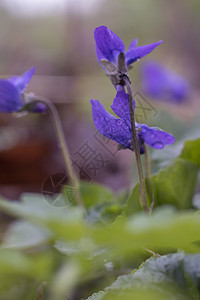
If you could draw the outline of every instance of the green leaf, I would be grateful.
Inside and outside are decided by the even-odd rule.
[[[198,140],[190,140],[186,141],[185,145],[180,155],[180,157],[184,159],[194,163],[195,164],[200,168],[200,154],[199,156],[200,150],[200,139],[196,139]]]
[[[200,288],[199,284],[200,280],[200,255],[186,255],[183,253],[177,253],[162,256],[158,258],[151,258],[142,264],[140,268],[131,274],[118,277],[116,281],[104,290],[88,298],[88,300],[115,299],[146,299],[157,299],[168,299],[199,299],[200,293]],[[191,284],[193,288],[191,290]]]
[[[192,208],[192,201],[195,189],[198,173],[200,166],[200,139],[190,141],[186,141],[183,149],[180,155],[175,159],[171,163],[171,164],[161,170],[150,178],[152,193],[152,195],[155,205],[168,204],[172,204],[180,209]],[[124,215],[130,215],[142,209],[139,204],[139,185],[137,184],[134,188],[132,193],[130,196],[124,209]]]
[[[109,205],[111,206],[105,208],[102,212],[101,216],[103,219],[104,220],[112,222],[113,221],[122,213],[122,207],[120,205],[114,204],[113,205]]]
[[[199,299],[200,291],[199,280],[200,282],[200,255],[185,255],[182,251],[182,253],[171,254],[162,256],[158,258],[149,258],[146,262],[142,264],[141,268],[130,275],[121,276],[109,287],[106,289],[109,291],[116,290],[114,291],[120,290],[123,286],[123,289],[130,289],[136,287],[140,287],[141,289],[150,287],[158,291],[162,286],[163,291],[167,292],[167,288],[176,297],[177,292],[177,296],[181,296],[186,295],[194,299]],[[191,282],[193,286],[193,289],[191,289]],[[190,278],[190,281],[187,279]]]
[[[156,205],[167,204],[171,204],[175,205],[178,209],[192,208],[192,200],[194,193],[198,172],[198,168],[194,163],[184,160],[184,159],[176,158],[170,166],[162,170],[151,178],[151,182],[153,197]]]
[[[100,291],[97,293],[95,293],[91,296],[86,299],[87,300],[102,300],[104,297],[106,293],[104,291]]]
[[[12,250],[2,249],[0,251],[0,266],[1,274],[8,275],[22,275],[26,276],[30,278],[40,279],[48,278],[49,276],[52,265],[51,257],[50,253],[45,255],[41,254],[33,256],[28,255],[23,253],[16,250]]]
[[[38,225],[34,225],[28,222],[24,221],[18,221],[11,223],[11,224],[6,232],[5,231],[3,242],[0,247],[3,248],[27,249],[41,245],[45,243],[50,240],[51,236],[50,232]]]
[[[132,192],[128,198],[126,205],[124,206],[123,213],[124,216],[128,216],[136,213],[143,210],[140,204],[139,193],[139,184],[137,184],[134,188]]]
[[[22,300],[30,300],[34,299],[35,300],[33,297],[29,297],[31,296],[34,283],[34,280],[24,276],[18,275],[20,274],[15,275],[7,274],[0,274],[0,298],[4,300],[9,300],[13,299],[18,300],[24,299]]]
[[[94,204],[101,203],[111,203],[114,197],[112,191],[108,188],[102,185],[96,183],[88,182],[81,182],[80,187],[80,191],[85,207],[88,208],[94,206]]]
[[[111,292],[107,293],[103,299],[104,300],[121,300],[119,299],[128,300],[147,300],[145,299],[152,300],[179,300],[193,300],[179,291],[172,290],[172,292],[169,287],[163,287],[159,289],[161,290],[156,290],[150,287],[149,288],[145,288],[142,290],[138,288],[134,288],[134,290],[132,291],[123,291],[116,294],[115,292]]]
[[[108,188],[99,184],[90,182],[81,182],[80,189],[81,194],[84,204],[87,209],[87,213],[86,218],[90,223],[101,223],[112,222],[117,216],[121,214],[123,204],[120,202],[122,202],[119,195],[119,197],[113,194],[111,190]]]
[[[200,249],[198,243],[196,243],[200,238],[200,234],[199,230],[200,226],[200,215],[189,212],[176,211],[169,207],[163,207],[156,208],[150,216],[142,213],[134,215],[127,220],[126,218],[118,218],[114,223],[109,226],[106,226],[93,229],[93,238],[96,243],[104,246],[107,250],[106,254],[110,259],[114,260],[119,258],[128,260],[128,258],[141,253],[145,254],[145,249],[149,249],[155,252],[163,251],[165,249],[179,249],[188,252],[195,252],[199,253]]]
[[[176,141],[174,144],[164,148],[162,151],[153,149],[150,149],[151,153],[151,168],[153,172],[155,172],[159,169],[165,167],[170,164],[171,160],[179,156],[184,147],[184,145],[188,143],[184,141],[190,140],[194,140],[194,142],[199,139],[199,129],[200,125],[199,118],[197,118],[194,122],[189,125],[188,123],[186,127],[185,124],[181,123],[177,124],[173,124],[173,120],[170,120],[171,124],[170,123],[171,130],[170,127],[167,131],[175,133]],[[164,127],[160,125],[163,128],[167,129],[167,128],[169,124],[169,115],[167,119],[167,122]],[[177,133],[174,132],[177,130],[177,125],[179,128]],[[163,118],[161,118],[161,123],[163,123]],[[158,122],[156,126],[159,126]]]
[[[83,223],[83,213],[80,208],[64,207],[55,207],[48,204],[41,195],[26,194],[22,197],[21,202],[17,202],[13,201],[12,202],[0,199],[0,210],[17,217],[19,217],[44,227],[48,229],[53,235],[55,239],[62,238],[69,240],[79,240],[84,234],[86,230],[87,232],[87,227],[85,223]]]

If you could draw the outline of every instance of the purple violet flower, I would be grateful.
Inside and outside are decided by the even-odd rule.
[[[105,69],[106,69],[105,65],[102,64],[102,60],[108,61],[109,62],[116,66],[117,66],[118,62],[118,57],[120,53],[124,53],[125,57],[125,63],[126,67],[127,67],[136,61],[145,56],[151,52],[159,45],[163,42],[161,41],[155,43],[138,47],[137,46],[137,39],[135,38],[131,43],[129,47],[128,51],[125,52],[125,46],[121,39],[113,32],[107,27],[105,26],[101,26],[97,28],[96,28],[94,32],[94,36],[96,43],[96,51],[98,60],[101,66]]]
[[[103,105],[97,100],[91,100],[92,110],[93,117],[94,123],[98,131],[104,136],[115,141],[121,145],[121,148],[128,148],[134,151],[134,146],[133,148],[132,142],[131,123],[129,109],[129,98],[128,94],[122,91],[118,91],[114,99],[113,103],[111,107],[114,112],[119,118],[118,118],[106,111]],[[175,139],[172,135],[158,128],[149,127],[145,124],[136,123],[136,128],[138,140],[140,147],[140,153],[142,154],[145,152],[144,147],[144,143],[153,148],[157,149],[161,149],[165,146],[174,143]],[[134,109],[135,111],[135,103],[133,100]]]
[[[46,111],[46,107],[44,104],[40,103],[36,103],[33,105],[26,103],[25,99],[24,98],[24,93],[35,71],[35,67],[32,67],[30,70],[26,71],[23,75],[19,76],[14,76],[7,79],[0,79],[0,112],[8,113],[19,112],[26,110],[32,112],[44,112]]]
[[[186,99],[189,93],[189,84],[186,79],[165,68],[164,66],[156,62],[150,61],[142,65],[142,87],[145,93],[152,97],[156,99],[165,99],[163,100],[179,103]]]

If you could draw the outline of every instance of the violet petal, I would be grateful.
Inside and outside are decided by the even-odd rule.
[[[93,100],[93,99],[90,101],[92,106],[92,111],[94,123],[98,131],[104,136],[115,141],[120,144],[127,148],[129,148],[130,144],[131,134],[129,127],[125,121],[121,119],[119,119],[107,112],[104,107],[98,100]]]
[[[130,126],[130,119],[129,102],[129,95],[126,93],[122,91],[118,91],[120,92],[117,92],[116,96],[113,101],[113,103],[111,106],[112,110],[121,118],[128,121]],[[135,102],[133,99],[133,111],[135,111]]]
[[[175,140],[174,136],[164,131],[157,129],[158,128],[149,127],[145,124],[137,124],[137,128],[143,129],[139,132],[139,134],[140,136],[147,145],[156,149],[161,149],[165,147],[167,145],[173,144],[175,141]]]
[[[113,32],[108,28],[105,26],[101,26],[97,28],[96,28],[94,32],[94,36],[96,43],[96,49],[98,60],[105,59],[113,63],[117,63],[117,60],[118,56],[121,52],[125,52],[125,47],[121,39]]]
[[[16,112],[21,110],[24,104],[23,100],[18,90],[12,83],[7,80],[1,79],[0,82],[0,112],[10,113],[12,112]]]
[[[162,43],[162,41],[159,41],[159,42],[151,44],[138,47],[129,49],[125,54],[126,64],[127,66],[131,64],[141,58],[152,52],[156,47]]]
[[[16,86],[16,88],[21,92],[19,93],[24,93],[24,92],[32,77],[35,71],[35,67],[32,67],[32,68],[25,72],[23,75],[19,76],[14,76],[9,78],[8,80]]]

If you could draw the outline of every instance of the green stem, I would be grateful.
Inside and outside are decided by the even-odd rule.
[[[145,212],[149,212],[149,208],[146,195],[146,191],[143,173],[140,155],[140,152],[138,143],[136,130],[134,113],[133,106],[133,98],[132,91],[129,79],[127,78],[125,78],[125,82],[126,84],[127,90],[129,97],[129,107],[131,123],[132,137],[133,144],[135,152],[136,159],[138,171],[139,179],[139,194],[140,202],[142,207]]]
[[[147,148],[145,144],[142,146],[144,146],[145,152],[145,164],[146,174],[146,178],[150,178],[150,166],[149,153]]]
[[[63,130],[58,112],[56,108],[52,102],[48,99],[44,97],[40,97],[36,96],[37,97],[31,97],[31,102],[39,102],[44,103],[47,107],[51,116],[53,123],[54,123],[57,136],[59,143],[60,148],[61,148],[65,164],[66,169],[69,179],[70,182],[72,186],[75,190],[75,196],[77,203],[81,208],[85,210],[84,205],[83,205],[79,191],[79,183],[74,171],[71,163],[70,156],[67,144],[65,138]]]
[[[152,188],[151,187],[150,173],[151,174],[150,168],[150,164],[149,153],[147,148],[144,143],[145,155],[145,166],[146,174],[147,186],[147,190],[149,197],[150,201],[150,205],[153,205]]]

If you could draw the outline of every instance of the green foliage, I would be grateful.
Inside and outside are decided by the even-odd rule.
[[[156,258],[150,258],[137,270],[131,274],[118,277],[116,281],[109,286],[104,290],[88,298],[88,300],[115,299],[146,299],[170,299],[199,299],[200,295],[200,287],[199,283],[200,279],[200,255],[185,255],[182,251],[181,253],[171,254]]]
[[[198,243],[193,243],[199,240],[200,236],[199,232],[200,220],[199,215],[191,212],[178,212],[168,207],[162,207],[162,208],[155,210],[153,214],[149,216],[141,213],[131,217],[128,220],[124,218],[119,218],[109,227],[98,228],[94,229],[94,238],[96,243],[106,245],[108,248],[107,254],[116,259],[120,256],[121,258],[128,259],[133,256],[143,252],[144,254],[144,247],[156,251],[163,251],[163,248],[180,249],[189,252],[199,252],[200,249]]]
[[[86,182],[81,182],[80,189],[81,194],[85,207],[88,208],[94,206],[94,205],[99,203],[103,204],[107,203],[111,203],[114,197],[113,196],[112,191],[105,187],[101,185],[96,183]]]
[[[99,222],[101,223],[112,222],[122,211],[122,207],[120,201],[117,196],[113,194],[111,190],[106,187],[96,183],[86,182],[81,182],[80,189],[81,194],[84,205],[86,207],[87,211],[87,220],[91,223],[95,223]]]
[[[194,163],[195,164],[200,168],[200,157],[199,153],[200,145],[200,139],[196,139],[198,140],[189,140],[185,142],[185,146],[182,151],[180,155],[180,157],[184,159]]]
[[[148,216],[142,213],[133,216],[128,219],[119,216],[113,224],[99,224],[89,223],[81,213],[74,213],[74,208],[65,207],[66,220],[63,219],[63,210],[52,207],[48,208],[45,216],[42,212],[38,213],[37,217],[30,215],[30,209],[32,206],[32,201],[28,201],[31,197],[25,196],[26,201],[19,203],[13,203],[3,200],[0,201],[1,210],[17,215],[29,221],[11,224],[5,236],[5,240],[2,245],[5,249],[0,251],[0,264],[1,274],[11,275],[18,279],[26,277],[33,282],[39,279],[38,286],[44,281],[50,282],[47,286],[50,296],[44,299],[63,299],[63,295],[70,295],[75,287],[86,280],[92,280],[92,276],[99,270],[106,274],[106,268],[105,261],[111,261],[115,265],[122,264],[130,259],[137,258],[138,254],[143,255],[148,253],[145,248],[159,252],[170,248],[175,250],[179,249],[189,252],[200,252],[199,244],[195,242],[200,239],[199,231],[200,221],[200,215],[192,212],[176,212],[175,210],[165,207],[155,210],[152,215]],[[25,234],[24,241],[21,235],[16,235],[16,240],[6,238],[10,233],[11,236],[19,231],[20,227]],[[48,207],[46,203],[39,203],[45,200],[40,198],[35,201],[40,209],[43,205]],[[24,243],[29,231],[30,236],[34,233],[35,246],[30,238]],[[65,227],[72,232],[70,235],[63,233]],[[25,255],[23,249],[33,250]],[[77,232],[82,232],[82,235],[77,238]],[[156,295],[157,291],[152,291],[152,297]],[[12,247],[21,249],[21,251],[12,249]],[[139,298],[141,293],[137,290],[138,295]],[[55,209],[55,215],[51,212]],[[16,229],[13,224],[17,224]],[[145,297],[145,293],[140,297]]]
[[[63,201],[63,207],[52,206],[56,200],[57,194],[53,199],[37,194],[23,194],[19,203],[0,198],[0,210],[16,218],[5,231],[2,240],[0,251],[0,298],[5,300],[18,299],[31,300],[35,299],[52,300],[62,300],[66,297],[77,299],[99,300],[106,299],[199,299],[200,285],[199,270],[200,252],[200,214],[191,210],[193,197],[200,163],[199,157],[200,139],[192,141],[187,141],[183,149],[177,158],[173,159],[170,164],[151,177],[151,186],[156,207],[150,215],[143,214],[138,201],[138,184],[134,189],[126,204],[127,193],[116,195],[106,187],[92,183],[81,183],[80,192],[86,209],[85,213],[73,203]],[[140,259],[144,259],[152,253],[162,253],[177,252],[181,252],[148,260],[142,265],[140,269],[130,274],[130,269],[138,267]],[[107,288],[108,283],[124,272],[129,275],[123,275]],[[64,188],[63,195],[69,198]],[[92,293],[101,290],[94,294],[88,298]]]
[[[40,245],[44,244],[50,240],[51,236],[50,231],[46,230],[45,228],[41,228],[41,226],[27,222],[28,221],[14,221],[10,226],[6,232],[4,236],[3,243],[2,241],[1,247],[5,249],[7,248],[12,249],[28,249]]]
[[[173,161],[171,165],[162,170],[151,178],[151,183],[153,195],[155,201],[155,205],[166,204],[170,204],[175,205],[178,209],[192,208],[192,200],[197,179],[198,169],[197,165],[183,159],[178,158]]]
[[[199,154],[200,148],[200,139],[192,141],[187,141],[184,146],[184,147],[179,156],[172,161],[171,164],[162,169],[156,174],[151,176],[150,180],[151,184],[151,188],[155,205],[170,204],[175,206],[180,209],[192,208],[192,201],[194,193],[197,180],[198,173],[200,166],[200,158]],[[137,204],[132,204],[139,201],[139,188],[137,184],[129,198],[125,207],[124,212],[126,215],[130,215],[134,213],[140,209]]]

